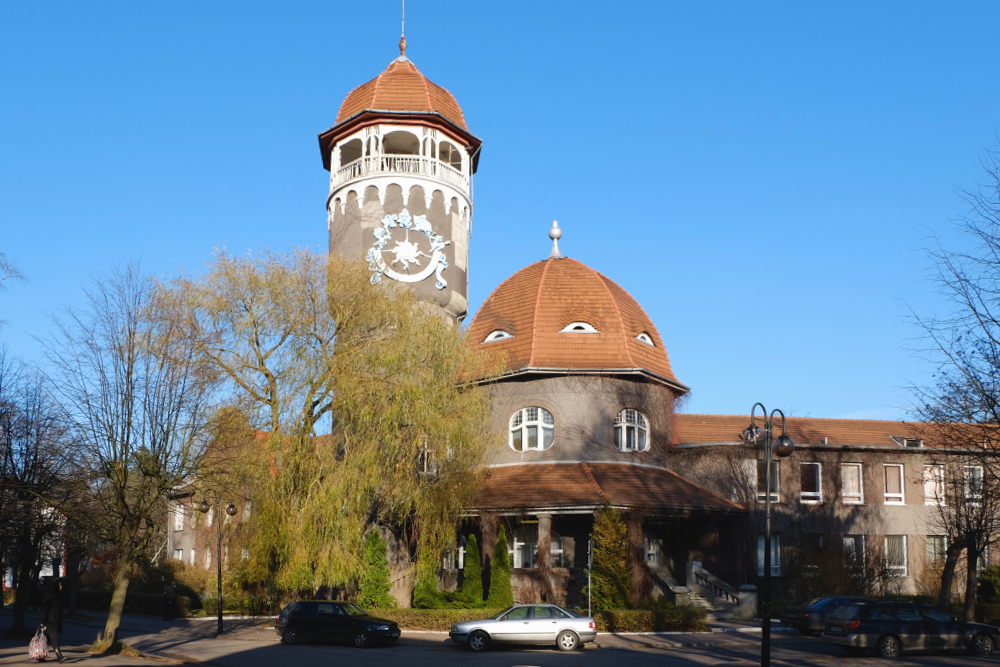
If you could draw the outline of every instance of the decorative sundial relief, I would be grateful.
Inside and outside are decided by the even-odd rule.
[[[367,252],[368,269],[372,271],[371,284],[380,283],[383,275],[398,281],[412,283],[422,281],[435,272],[437,289],[443,290],[447,285],[442,273],[448,266],[444,251],[445,246],[452,243],[434,232],[425,215],[411,217],[405,207],[400,214],[385,215],[374,231],[376,242]],[[387,248],[392,242],[396,245]]]

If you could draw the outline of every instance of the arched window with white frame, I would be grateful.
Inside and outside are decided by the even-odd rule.
[[[616,415],[614,430],[615,445],[617,449],[627,452],[648,450],[649,444],[649,431],[648,420],[639,411],[632,409],[623,409]]]
[[[509,443],[512,449],[519,452],[526,451],[540,451],[549,449],[554,441],[554,417],[548,410],[538,407],[528,407],[518,411],[510,418],[510,436]]]

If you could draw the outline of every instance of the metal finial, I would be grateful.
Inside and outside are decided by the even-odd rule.
[[[554,220],[551,228],[549,232],[549,237],[553,242],[553,246],[550,254],[550,258],[564,258],[559,249],[558,242],[562,235],[562,230],[558,227],[558,222]]]

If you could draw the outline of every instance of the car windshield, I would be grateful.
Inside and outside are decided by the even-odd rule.
[[[509,611],[514,608],[513,606],[508,608],[507,608],[489,617],[489,618],[494,620],[498,619],[503,616]]]
[[[347,603],[342,605],[342,609],[350,616],[364,616],[368,615],[367,611],[351,603]]]
[[[816,606],[822,606],[821,603],[825,602],[829,598],[815,598],[802,605],[803,608],[810,608]]]

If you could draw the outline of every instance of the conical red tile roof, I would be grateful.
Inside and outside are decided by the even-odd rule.
[[[399,58],[390,63],[386,70],[372,80],[357,87],[348,94],[341,106],[336,120],[337,124],[365,110],[427,112],[440,114],[463,129],[468,131],[462,110],[450,92],[428,80],[409,59]]]
[[[688,390],[674,376],[662,339],[649,317],[632,296],[612,280],[576,260],[568,258],[551,258],[526,267],[506,280],[489,296],[471,322],[467,334],[468,342],[480,349],[502,353],[505,357],[505,371],[512,372],[539,370],[549,371],[646,372],[682,390]],[[568,326],[579,322],[591,325],[599,333],[574,333],[561,331]],[[487,342],[487,336],[496,331],[505,331],[512,337]],[[654,345],[649,345],[636,338],[645,333]]]

